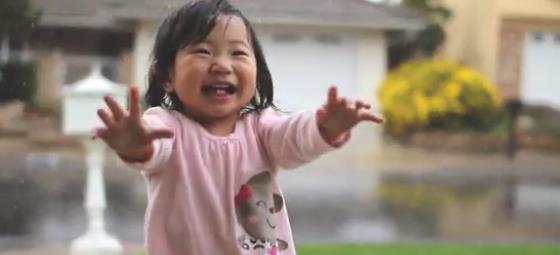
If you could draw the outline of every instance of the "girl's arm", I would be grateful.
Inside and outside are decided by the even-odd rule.
[[[313,160],[325,153],[343,145],[349,139],[351,128],[361,121],[366,121],[381,122],[381,119],[377,118],[367,111],[370,106],[360,101],[354,102],[342,97],[338,97],[336,87],[329,88],[327,103],[315,112],[306,112],[290,116],[282,115],[272,112],[263,112],[259,122],[260,132],[266,152],[275,165],[285,168],[294,168]]]

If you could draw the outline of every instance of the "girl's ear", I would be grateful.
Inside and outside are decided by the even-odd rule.
[[[151,77],[156,77],[157,82],[158,81],[161,81],[161,79],[160,75],[157,74],[157,71],[156,66],[158,62],[157,60],[153,60],[150,66],[149,71]],[[164,87],[164,91],[168,93],[173,92],[173,87],[171,83],[171,79],[169,78],[173,77],[172,75],[172,71],[170,71],[169,77],[166,79],[164,80],[167,80],[163,86]]]
[[[171,81],[169,81],[165,83],[164,88],[164,89],[166,93],[170,93],[174,91],[173,84],[172,86]]]
[[[174,91],[173,80],[174,75],[174,71],[175,70],[171,69],[168,74],[168,76],[164,85],[164,88],[165,92],[170,93]]]

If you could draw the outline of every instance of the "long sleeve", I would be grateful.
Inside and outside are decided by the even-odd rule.
[[[315,111],[310,111],[302,112],[292,115],[288,115],[280,113],[271,109],[261,112],[258,122],[258,131],[263,146],[273,163],[281,168],[290,169],[300,166],[317,158],[321,155],[335,149],[335,148],[324,141],[320,134],[317,123]]]
[[[153,153],[151,157],[148,161],[140,163],[133,163],[125,162],[126,165],[133,169],[139,170],[145,174],[151,174],[162,170],[164,165],[169,159],[172,153],[174,138],[169,139],[157,139],[153,141]],[[149,128],[165,128],[172,129],[175,133],[177,132],[174,118],[170,112],[161,108],[157,107],[155,108],[151,108],[146,111],[142,117],[144,122],[148,125]]]

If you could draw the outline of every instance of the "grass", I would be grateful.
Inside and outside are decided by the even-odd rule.
[[[445,243],[414,244],[396,243],[394,244],[360,244],[332,245],[326,244],[316,245],[310,244],[300,245],[297,247],[298,255],[392,255],[560,255],[560,246],[550,245],[509,244],[449,244]]]
[[[296,246],[298,255],[560,255],[560,245],[513,244],[461,244],[439,243],[392,243],[388,244],[304,244]],[[129,255],[145,255],[141,252],[133,252],[125,254]]]

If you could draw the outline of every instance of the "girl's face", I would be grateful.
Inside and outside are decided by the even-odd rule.
[[[237,120],[241,108],[247,104],[255,94],[256,88],[256,62],[253,50],[246,27],[242,19],[236,16],[223,15],[216,18],[216,24],[205,40],[197,44],[190,44],[178,51],[170,81],[166,86],[166,92],[175,92],[183,105],[184,113],[192,119],[202,124],[213,124]]]

